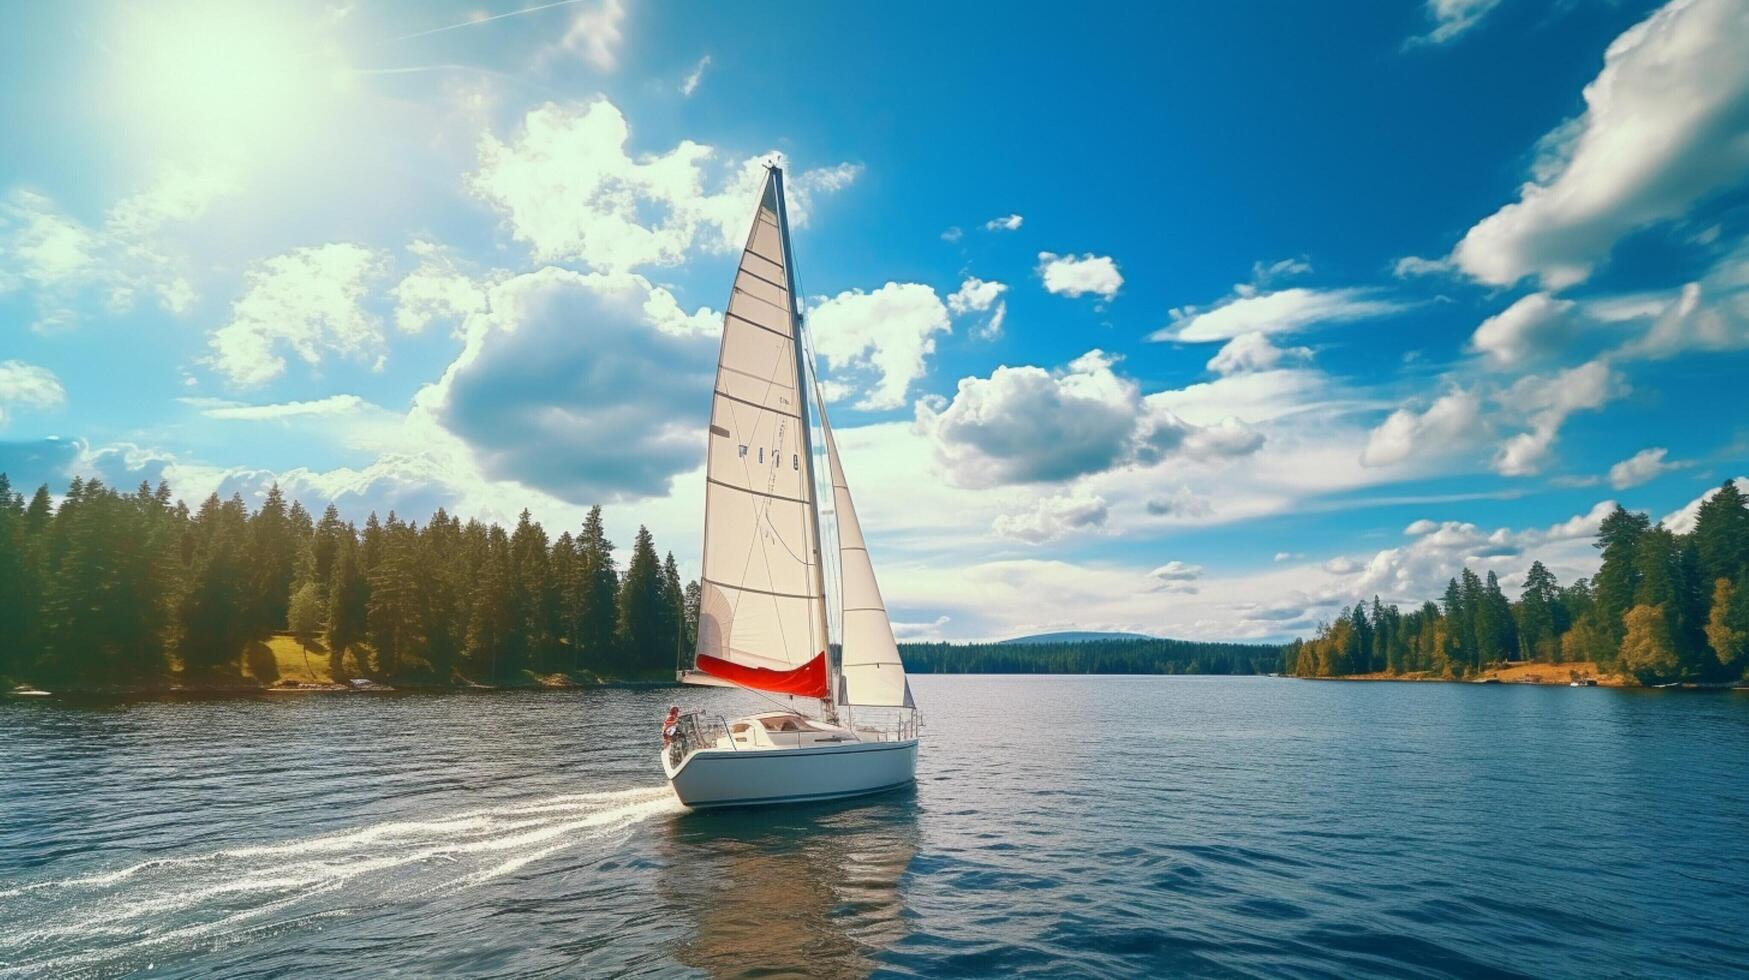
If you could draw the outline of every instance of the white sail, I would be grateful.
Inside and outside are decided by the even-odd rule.
[[[794,312],[779,174],[771,172],[738,270],[725,316],[708,440],[706,506],[696,670],[683,672],[682,679],[703,683],[727,682],[772,691],[823,697],[828,696],[823,588],[817,562],[817,525],[807,439],[807,412],[796,342],[797,319]]]
[[[831,430],[822,405],[821,426],[824,438],[839,542],[842,611],[839,703],[857,706],[914,707],[905,672],[856,513]]]

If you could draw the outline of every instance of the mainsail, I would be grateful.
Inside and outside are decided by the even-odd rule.
[[[826,617],[803,371],[780,170],[771,169],[725,313],[708,442],[705,528],[695,671],[682,671],[683,682],[732,684],[767,691],[828,699],[829,694]]]
[[[822,406],[820,419],[826,450],[839,545],[842,608],[840,689],[837,697],[838,703],[852,706],[913,707],[913,701],[889,618],[882,599],[830,427]]]

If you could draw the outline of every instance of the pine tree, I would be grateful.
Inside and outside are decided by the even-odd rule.
[[[685,634],[683,640],[685,649],[689,651],[697,647],[701,598],[701,587],[698,580],[692,580],[685,586]]]
[[[668,552],[663,561],[661,599],[663,611],[661,641],[668,650],[673,651],[678,665],[686,630],[685,601],[684,591],[672,552]]]
[[[672,656],[672,645],[664,643],[663,628],[665,623],[662,572],[651,536],[646,528],[640,527],[636,537],[631,558],[619,593],[617,638],[622,652],[622,662],[629,671],[641,673],[668,664]]]
[[[375,668],[380,677],[398,678],[406,667],[423,665],[423,639],[417,569],[418,557],[416,533],[392,512],[382,530],[381,548],[376,565],[369,574],[370,588],[366,616],[366,631],[375,652]]]
[[[517,626],[509,638],[509,669],[532,667],[543,671],[550,668],[549,658],[555,607],[553,590],[549,587],[548,566],[548,539],[540,524],[533,521],[526,508],[521,513],[516,527],[510,537],[510,554],[512,569],[511,590]]]
[[[1484,591],[1481,579],[1470,569],[1465,567],[1459,573],[1459,587],[1462,600],[1463,616],[1452,625],[1461,635],[1462,648],[1467,657],[1466,667],[1472,670],[1479,669],[1487,658],[1481,646],[1480,621],[1483,615]]]
[[[311,578],[319,587],[324,611],[328,605],[328,588],[333,575],[333,565],[340,546],[342,535],[351,536],[352,532],[341,520],[336,506],[330,502],[315,527],[310,540]]]
[[[297,551],[295,526],[289,518],[283,493],[275,482],[270,488],[261,506],[249,521],[250,541],[246,557],[251,572],[251,632],[257,636],[285,627],[293,570]]]
[[[613,558],[614,546],[605,535],[600,506],[592,506],[577,537],[579,590],[577,617],[581,660],[585,666],[600,671],[611,669],[616,664],[619,581]]]
[[[1540,561],[1534,561],[1527,573],[1519,607],[1518,624],[1522,654],[1527,659],[1555,662],[1559,655],[1559,643],[1556,616],[1559,588],[1555,578]]]
[[[510,660],[510,641],[518,622],[513,599],[513,571],[511,566],[509,541],[502,529],[495,526],[480,529],[478,537],[479,555],[475,587],[472,594],[467,639],[468,662],[476,674],[494,680],[500,677],[504,664]],[[471,530],[479,525],[469,525]]]
[[[1719,579],[1735,577],[1749,562],[1749,502],[1734,480],[1727,480],[1701,504],[1697,515],[1693,536],[1697,548],[1701,575],[1709,587]]]
[[[313,678],[314,674],[308,663],[309,644],[323,631],[325,611],[322,607],[322,591],[313,580],[306,578],[294,590],[288,604],[288,629],[299,642],[307,671]]]
[[[427,525],[418,542],[417,578],[421,600],[425,638],[425,658],[435,679],[448,682],[462,658],[466,637],[469,585],[473,579],[468,569],[461,524],[440,507]]]
[[[1596,546],[1602,553],[1602,564],[1591,585],[1599,624],[1610,637],[1619,640],[1624,630],[1623,615],[1634,604],[1640,581],[1636,561],[1640,541],[1650,526],[1648,516],[1629,512],[1619,506],[1601,522]]]
[[[364,639],[368,612],[369,590],[358,561],[359,547],[349,526],[338,540],[328,591],[328,642],[333,677],[338,680],[348,676],[344,657],[353,647]]]
[[[203,508],[203,527],[197,536],[204,539],[196,552],[180,613],[182,658],[186,670],[209,671],[235,664],[254,627],[251,603],[253,596],[245,551],[247,544],[247,529],[237,509],[216,505],[210,509]]]

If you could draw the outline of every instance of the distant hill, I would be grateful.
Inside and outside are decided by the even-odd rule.
[[[1125,632],[1073,631],[1056,632],[1024,636],[997,641],[1000,644],[1040,644],[1073,643],[1095,641],[1153,640],[1158,638],[1142,634]]]

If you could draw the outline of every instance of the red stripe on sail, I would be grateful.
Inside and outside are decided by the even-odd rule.
[[[743,687],[770,692],[820,698],[825,699],[829,693],[825,652],[822,652],[803,666],[786,671],[744,666],[722,659],[702,654],[697,657],[696,667],[699,671],[734,683]]]

